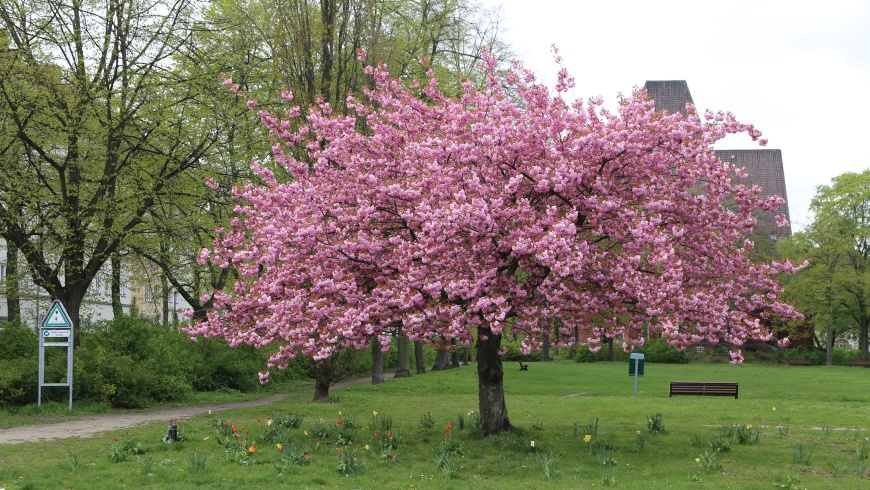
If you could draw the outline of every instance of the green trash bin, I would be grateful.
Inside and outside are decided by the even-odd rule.
[[[640,353],[630,353],[629,372],[629,376],[635,376],[636,374],[639,376],[644,376],[644,354]]]

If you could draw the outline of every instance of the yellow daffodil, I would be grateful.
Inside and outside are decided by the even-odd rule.
[[[772,411],[776,411],[777,410],[775,406],[773,408],[772,406]]]
[[[637,435],[640,435],[641,433],[640,429],[639,431],[638,429],[636,432]]]
[[[376,411],[372,411],[372,415],[376,417],[378,414],[378,412]]]
[[[589,442],[591,441],[592,436],[588,434],[584,436],[584,442],[588,443]]]
[[[699,463],[700,462],[700,458],[698,457],[696,457],[695,459],[696,460],[694,461]]]
[[[369,450],[370,448],[370,447],[367,443],[364,447],[365,450]]]

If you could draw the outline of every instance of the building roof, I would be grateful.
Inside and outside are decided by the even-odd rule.
[[[753,149],[751,150],[716,150],[715,154],[720,160],[746,168],[748,176],[742,183],[749,184],[758,184],[762,186],[762,196],[778,195],[787,199],[781,149]],[[694,103],[686,80],[664,80],[662,81],[646,81],[644,86],[650,97],[655,103],[655,110],[686,114],[685,106],[687,102]],[[791,227],[780,228],[776,224],[775,215],[781,214],[790,219],[789,211],[787,203],[782,203],[775,212],[757,212],[758,222],[755,229],[756,233],[774,240],[791,235]]]
[[[749,150],[716,150],[715,154],[721,160],[746,169],[748,177],[741,182],[747,184],[758,184],[762,186],[762,196],[767,197],[774,195],[787,199],[782,154],[780,149],[753,149]],[[775,212],[759,212],[755,232],[774,239],[791,235],[791,225],[781,229],[776,224],[774,215],[781,214],[790,219],[788,206],[787,202],[780,205]]]
[[[694,104],[687,82],[684,80],[674,80],[652,81],[645,81],[644,87],[650,98],[655,101],[655,107],[656,111],[660,111],[664,110],[672,114],[679,112],[686,116],[686,102]]]

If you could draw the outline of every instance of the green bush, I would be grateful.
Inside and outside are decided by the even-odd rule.
[[[225,390],[252,391],[259,388],[257,372],[266,368],[266,353],[246,344],[231,349],[223,340],[210,338],[200,339],[196,342],[190,342],[185,335],[181,334],[184,338],[185,346],[190,366],[190,378],[193,388],[198,391],[218,391]],[[272,374],[277,374],[278,369],[271,369]]]
[[[80,346],[76,353],[76,365],[75,388],[77,397],[100,402],[107,402],[117,407],[143,407],[155,402],[184,400],[193,390],[190,381],[193,365],[186,349],[187,337],[176,330],[164,327],[150,321],[130,316],[122,316],[93,328],[90,332],[83,333]]]
[[[529,362],[539,362],[541,359],[541,352],[533,350],[527,355],[522,353],[521,348],[521,341],[515,341],[502,339],[502,346],[506,351],[502,358],[502,362],[514,362],[518,361]]]
[[[0,359],[0,406],[13,406],[37,402],[38,380],[38,360],[34,358],[22,358],[15,359]]]
[[[1,331],[0,332],[0,360],[9,360],[23,358],[37,358],[38,354],[38,336],[37,332],[22,324],[18,323],[13,323],[5,322],[0,324]]]
[[[781,349],[778,356],[780,362],[786,363],[790,360],[796,359],[801,360],[810,360],[813,365],[826,365],[826,351],[818,349],[806,349],[802,348],[791,348]],[[851,361],[860,360],[860,351],[851,349],[834,348],[832,354],[832,365],[846,366]]]
[[[590,352],[588,345],[580,345],[572,347],[568,349],[560,350],[565,359],[572,360],[576,362],[604,362],[608,361],[608,351],[609,347],[607,344],[603,344],[598,352]],[[627,362],[629,358],[629,354],[622,349],[620,344],[616,343],[613,348],[613,362]]]
[[[657,339],[647,342],[637,350],[644,355],[645,362],[675,364],[685,364],[689,362],[689,357],[685,351],[678,351],[664,339]]]
[[[74,354],[74,399],[109,404],[116,407],[142,407],[158,402],[182,401],[194,391],[215,391],[219,390],[250,391],[262,389],[258,382],[258,371],[266,368],[266,358],[275,348],[258,350],[246,344],[232,349],[222,339],[205,339],[192,343],[187,334],[145,319],[127,315],[110,321],[93,324],[79,331],[80,343]],[[38,383],[38,334],[26,326],[4,324],[0,337],[0,405],[20,405],[36,402]],[[47,382],[59,382],[66,379],[66,352],[62,349],[46,349],[45,373]],[[292,360],[287,370],[272,369],[272,381],[277,382],[313,376],[313,363],[307,359]],[[43,401],[66,400],[65,390],[43,390]]]

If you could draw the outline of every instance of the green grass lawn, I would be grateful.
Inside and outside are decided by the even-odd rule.
[[[162,442],[167,423],[157,423],[95,438],[0,446],[0,488],[268,488],[284,485],[296,488],[492,488],[599,488],[609,484],[621,488],[870,488],[868,461],[870,450],[870,369],[835,367],[792,367],[773,365],[647,365],[636,398],[626,364],[535,363],[521,373],[515,363],[507,363],[505,378],[508,411],[517,431],[512,435],[482,440],[469,413],[478,409],[475,366],[393,380],[378,386],[361,385],[336,391],[330,403],[310,404],[311,393],[292,395],[279,404],[202,416],[181,423],[182,441],[171,446]],[[668,398],[668,381],[739,381],[741,398],[687,396]],[[272,435],[280,420],[289,422],[302,417],[301,425]],[[649,432],[650,418],[659,413],[665,433]],[[431,412],[434,428],[420,427]],[[345,476],[337,469],[343,457],[343,467],[355,472]]]

